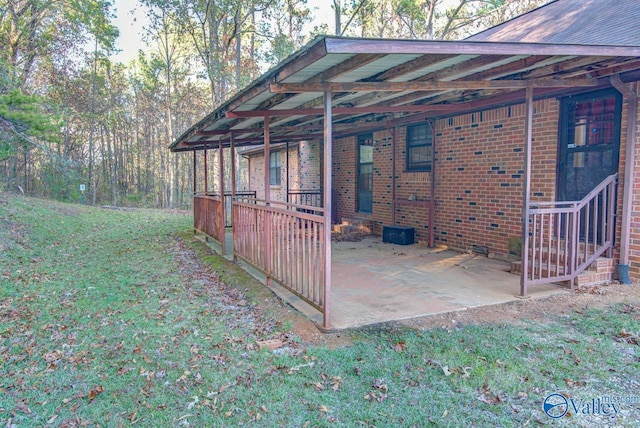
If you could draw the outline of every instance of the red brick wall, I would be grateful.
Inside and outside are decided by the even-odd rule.
[[[633,192],[631,214],[631,236],[629,248],[629,271],[631,278],[635,281],[640,281],[640,104],[639,102],[638,115],[638,125],[636,129],[635,163],[633,177]],[[622,124],[622,140],[620,156],[621,160],[619,176],[618,201],[618,219],[621,219],[624,185],[623,181],[626,162],[626,148],[627,108],[626,103],[623,109]],[[621,225],[619,220],[617,224],[616,242],[618,242],[615,256],[619,258],[619,245],[621,233]]]
[[[435,166],[436,188],[435,241],[460,250],[471,250],[474,245],[487,247],[488,252],[501,256],[508,254],[508,240],[521,237],[521,217],[523,181],[525,105],[518,105],[438,120],[435,124],[436,138]],[[392,158],[396,158],[396,199],[414,198],[421,200],[429,198],[431,173],[405,172],[405,141],[406,127],[397,127],[394,152],[392,148],[391,133],[387,131],[374,133],[374,201],[372,219],[376,225],[375,232],[380,233],[383,225],[391,224]],[[559,101],[554,98],[534,102],[534,113],[532,157],[532,201],[555,201],[559,110]],[[357,195],[357,137],[350,137],[336,142],[333,166],[338,218],[361,216],[356,213]],[[640,115],[639,111],[634,181],[630,252],[630,273],[633,279],[640,280]],[[418,240],[427,241],[428,211],[423,208],[396,206],[396,224],[415,227]],[[624,102],[622,114],[617,219],[621,218],[623,199],[627,116],[628,106]],[[616,245],[614,257],[619,258],[621,225],[619,220],[616,227]]]
[[[332,174],[334,202],[336,205],[337,219],[339,223],[342,218],[353,218],[356,212],[357,198],[357,137],[350,137],[341,140],[337,140],[333,152]]]
[[[436,181],[435,241],[460,250],[471,250],[474,245],[486,247],[489,252],[501,255],[508,254],[508,240],[521,236],[521,216],[523,181],[525,106],[519,105],[438,120],[435,124],[435,173]],[[550,201],[555,199],[555,180],[558,126],[558,102],[554,99],[535,102],[532,186],[533,199]],[[374,199],[372,219],[375,224],[375,232],[380,233],[383,225],[391,224],[392,164],[393,155],[391,133],[383,130],[374,134]],[[354,216],[356,200],[356,137],[337,141],[334,177],[337,196],[339,218]],[[395,128],[396,200],[429,200],[431,188],[431,172],[406,172],[405,143],[406,127]],[[416,240],[426,241],[428,236],[428,209],[400,204],[396,208],[396,224],[416,228]]]
[[[487,248],[489,253],[504,255],[508,254],[508,242],[521,236],[521,218],[523,191],[525,105],[508,107],[441,120],[436,123],[436,241],[462,250],[471,250],[474,245]],[[558,102],[554,98],[534,103],[532,159],[532,200],[555,200],[556,163],[558,127]]]

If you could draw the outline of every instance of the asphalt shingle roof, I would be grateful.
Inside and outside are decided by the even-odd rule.
[[[640,0],[557,0],[511,20],[470,37],[466,40],[473,41],[547,43],[593,45],[640,46]]]

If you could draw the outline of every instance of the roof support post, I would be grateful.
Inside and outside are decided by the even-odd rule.
[[[230,147],[231,169],[231,205],[232,227],[232,249],[231,254],[233,255],[234,261],[237,261],[235,254],[235,240],[236,226],[234,218],[234,205],[236,194],[236,173],[237,175],[236,166],[236,161],[235,144],[234,135],[235,134],[231,133],[230,138]]]
[[[391,134],[391,139],[392,159],[391,157],[392,165],[392,186],[391,193],[392,191],[391,200],[391,209],[392,207],[391,222],[392,226],[396,226],[396,163],[396,127],[393,127],[388,130]]]
[[[332,209],[332,147],[333,140],[332,133],[332,93],[328,91],[324,93],[324,181],[323,185],[324,195],[324,230],[325,252],[325,277],[323,302],[324,302],[323,329],[330,329],[330,313],[331,307],[330,303],[331,285],[331,231],[332,223],[331,219]]]
[[[220,213],[219,211],[220,219],[220,235],[222,251],[222,255],[226,254],[226,247],[225,224],[225,217],[226,209],[225,211],[224,170],[224,150],[222,140],[219,143],[219,172],[220,194]]]
[[[633,200],[634,175],[636,142],[638,105],[637,84],[633,83],[633,89],[629,89],[620,79],[618,75],[609,78],[612,84],[623,96],[627,104],[627,119],[625,159],[625,166],[623,182],[623,197],[621,225],[620,259],[618,264],[620,282],[627,284],[632,283],[629,273],[629,255],[631,224],[631,216]]]
[[[265,211],[264,238],[264,256],[266,280],[266,285],[271,287],[271,247],[272,243],[271,228],[271,215],[269,209],[271,203],[270,186],[270,120],[269,116],[264,116],[264,178],[265,204],[267,208]]]
[[[432,157],[430,177],[430,192],[429,215],[429,233],[428,235],[429,247],[433,248],[435,244],[434,241],[435,209],[435,179],[436,141],[435,122],[431,119],[427,121],[432,136],[432,142],[431,153]]]
[[[194,150],[193,153],[193,194],[195,195],[197,192],[197,151]]]
[[[290,178],[289,167],[290,167],[289,162],[289,141],[287,141],[286,144],[286,187],[285,192],[286,190],[286,202],[288,203],[290,202],[289,197],[290,184],[289,182]]]
[[[531,163],[532,141],[533,103],[533,87],[526,87],[526,108],[525,131],[524,160],[524,175],[522,217],[522,234],[521,263],[520,298],[527,298],[528,260],[529,232],[530,191],[531,187]]]
[[[206,195],[208,192],[208,156],[207,147],[206,144],[203,151],[204,161],[204,172],[203,170],[204,178],[204,194]]]

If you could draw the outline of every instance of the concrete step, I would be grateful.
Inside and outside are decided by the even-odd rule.
[[[373,228],[373,224],[372,220],[368,219],[353,217],[355,218],[342,218],[342,224],[334,226],[334,232],[346,233],[350,233],[356,231],[367,235],[372,233]]]
[[[600,257],[593,262],[588,268],[576,277],[576,285],[581,286],[605,282],[609,282],[613,279],[614,267],[613,259],[602,257]],[[519,276],[522,272],[522,265],[521,261],[512,261],[510,272]],[[541,270],[542,270],[541,275],[543,278],[549,274],[548,268],[546,263],[542,263]],[[555,271],[555,263],[552,263],[551,268],[551,275],[558,275]],[[560,266],[560,275],[563,271],[563,266]]]

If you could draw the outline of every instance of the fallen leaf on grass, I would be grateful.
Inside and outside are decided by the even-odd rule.
[[[569,378],[564,378],[564,380],[566,383],[568,387],[585,386],[586,384],[586,382],[578,380],[574,380]]]
[[[90,391],[88,395],[88,397],[90,401],[94,400],[97,396],[103,392],[104,392],[104,387],[100,385]]]
[[[53,363],[58,360],[62,357],[62,353],[60,351],[56,350],[52,352],[44,354],[43,357],[45,361],[46,362],[50,364]]]
[[[380,402],[384,401],[387,397],[387,394],[384,394],[378,391],[372,391],[366,394],[365,393],[364,399],[368,401],[373,401]]]
[[[324,413],[328,413],[329,411],[329,409],[324,405],[319,405],[318,408],[318,410]]]
[[[187,405],[187,409],[192,409],[199,401],[198,396],[195,396],[193,397],[194,401],[188,403]]]
[[[400,341],[396,343],[393,346],[394,351],[401,353],[405,350],[406,346],[406,344],[404,341]]]
[[[615,337],[620,342],[637,345],[640,345],[640,336],[627,331],[623,328]]]
[[[494,405],[502,403],[504,401],[503,397],[499,394],[495,394],[489,389],[488,385],[484,384],[482,388],[482,392],[478,399],[480,401],[486,404]]]
[[[381,391],[386,393],[388,391],[388,387],[386,383],[384,383],[384,379],[376,379],[373,383],[373,388]]]
[[[340,376],[332,376],[331,379],[332,383],[333,381],[332,389],[333,391],[337,391],[343,380],[342,379]]]

